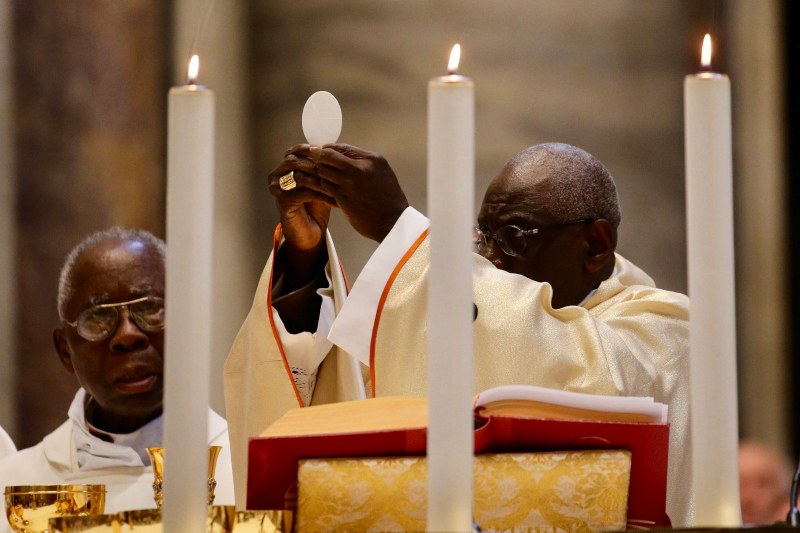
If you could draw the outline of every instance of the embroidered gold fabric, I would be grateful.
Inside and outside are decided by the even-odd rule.
[[[631,460],[629,451],[602,451],[552,452],[477,455],[474,470],[474,518],[483,531],[518,531],[577,532],[621,530],[625,528]],[[325,532],[404,532],[425,531],[427,491],[426,462],[425,457],[383,457],[379,458],[346,458],[302,460],[298,472],[298,504],[296,518],[296,533]]]

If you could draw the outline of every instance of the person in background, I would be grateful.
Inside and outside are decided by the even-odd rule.
[[[743,440],[739,445],[738,453],[741,507],[743,523],[749,525],[762,525],[785,521],[790,507],[790,491],[794,468],[788,456],[774,448],[753,440]]]
[[[36,445],[0,459],[0,486],[59,484],[104,484],[107,490],[105,513],[154,508],[153,473],[147,448],[161,446],[163,426],[165,243],[146,231],[114,228],[90,235],[70,252],[61,271],[58,294],[58,313],[61,321],[52,334],[58,359],[66,372],[75,376],[80,387],[68,409],[68,419]],[[208,444],[223,446],[216,468],[216,505],[233,505],[234,499],[227,422],[209,408],[208,413]],[[8,523],[2,523],[0,531],[8,531]]]

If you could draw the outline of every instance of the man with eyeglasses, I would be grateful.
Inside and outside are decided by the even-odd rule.
[[[659,289],[642,270],[615,253],[620,214],[615,182],[603,164],[586,151],[566,144],[550,143],[529,147],[512,158],[488,186],[473,235],[477,253],[473,256],[475,392],[506,384],[529,384],[587,393],[652,397],[670,405],[669,515],[676,526],[689,520],[688,472],[688,299],[683,295]],[[354,366],[368,367],[370,395],[425,395],[427,391],[427,316],[428,220],[409,205],[393,171],[381,155],[338,143],[324,147],[294,146],[270,175],[269,191],[275,196],[281,220],[275,239],[275,251],[268,261],[252,309],[226,362],[226,399],[232,438],[236,451],[290,407],[349,399],[363,394],[353,383]],[[380,243],[348,294],[327,227],[331,207],[339,207],[355,231]],[[235,452],[236,482],[243,475]]]
[[[113,228],[87,237],[68,254],[60,275],[57,304],[61,323],[53,332],[54,349],[66,371],[76,377],[80,387],[68,410],[68,420],[37,444],[0,460],[0,485],[105,484],[107,492],[105,506],[106,513],[155,507],[153,486],[154,477],[147,448],[162,445],[163,409],[165,243],[146,231]],[[209,445],[223,445],[216,469],[215,504],[234,504],[227,424],[223,417],[208,409]],[[8,531],[8,522],[1,520],[0,531]]]

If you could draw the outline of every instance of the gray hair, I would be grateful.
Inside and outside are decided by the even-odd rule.
[[[164,241],[146,230],[117,227],[113,227],[108,229],[96,232],[85,238],[72,249],[67,256],[60,272],[57,297],[57,307],[60,320],[65,320],[64,309],[67,301],[72,295],[74,288],[72,284],[72,274],[77,259],[87,250],[106,240],[115,239],[122,242],[129,241],[138,241],[153,246],[165,262],[166,260],[166,245]]]
[[[613,178],[605,166],[596,158],[584,150],[568,144],[560,143],[547,143],[532,146],[521,151],[506,164],[515,174],[523,176],[534,169],[543,169],[549,186],[548,209],[558,222],[586,219],[594,220],[602,218],[608,220],[616,230],[621,218],[618,195]]]

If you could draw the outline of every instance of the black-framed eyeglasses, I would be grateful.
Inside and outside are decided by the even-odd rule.
[[[97,305],[84,310],[79,315],[76,321],[72,322],[64,321],[67,325],[74,327],[80,336],[89,341],[100,341],[108,338],[118,327],[121,308],[127,308],[130,315],[135,324],[144,332],[157,332],[164,329],[165,310],[163,298],[152,296],[147,296],[125,302]]]
[[[489,239],[494,240],[502,251],[507,255],[512,256],[519,256],[525,254],[528,248],[528,238],[541,232],[552,229],[568,225],[587,223],[592,221],[589,219],[580,219],[541,228],[528,229],[526,230],[514,225],[506,225],[499,228],[493,232],[487,228],[481,228],[477,227],[473,228],[473,242],[478,253],[483,253],[488,247]]]

